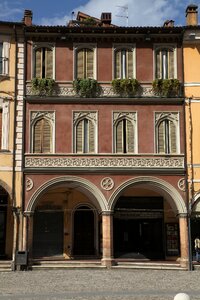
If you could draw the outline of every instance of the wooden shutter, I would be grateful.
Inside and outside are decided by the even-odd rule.
[[[94,153],[95,151],[95,127],[92,121],[89,120],[88,122],[88,126],[89,134],[88,132],[89,138],[89,146],[88,148],[90,153]]]
[[[42,71],[42,48],[40,48],[36,50],[35,55],[35,77],[40,78],[42,77],[42,73],[41,75]]]
[[[119,50],[115,52],[115,78],[121,78],[121,50],[120,52]]]
[[[2,149],[2,110],[0,110],[0,149]]]
[[[127,147],[127,152],[130,153],[134,153],[134,142],[135,144],[134,137],[134,127],[131,121],[127,120],[126,121],[126,137],[127,145],[126,149]]]
[[[78,51],[77,54],[77,78],[84,78],[84,49],[82,49]]]
[[[94,78],[94,51],[90,49],[84,49],[87,51],[85,52],[86,58],[86,78]]]
[[[77,124],[76,129],[76,152],[79,153],[83,153],[83,128],[84,120],[82,120]]]
[[[123,120],[121,120],[121,122],[120,120],[116,126],[116,153],[122,153],[123,151]]]
[[[36,153],[48,153],[52,152],[52,146],[51,148],[52,142],[52,133],[51,126],[49,123],[46,119],[39,119],[35,124],[34,128],[33,145],[33,152]]]
[[[156,78],[158,79],[162,77],[161,72],[161,52],[162,51],[158,50],[156,52],[156,67],[155,65],[156,69]]]
[[[126,75],[127,78],[133,78],[133,51],[131,50],[127,50],[126,53],[126,61],[127,65],[126,70],[127,70]]]
[[[157,132],[157,138],[158,148],[157,146],[158,150],[158,153],[165,153],[165,121],[163,121],[158,125]]]
[[[3,43],[0,43],[0,74],[3,74]]]
[[[52,141],[51,126],[49,122],[45,119],[43,119],[43,126],[42,135],[43,133],[42,140],[42,153],[49,153],[53,152],[51,150]]]
[[[45,51],[45,77],[48,78],[53,78],[53,53],[52,49],[46,48]]]
[[[170,153],[176,153],[177,151],[177,141],[176,126],[174,123],[175,122],[170,121],[169,123],[170,129],[169,127],[170,137]]]
[[[173,79],[174,77],[174,50],[170,49],[168,51],[168,73],[169,71],[168,77],[169,79]]]

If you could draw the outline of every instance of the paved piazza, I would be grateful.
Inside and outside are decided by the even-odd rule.
[[[128,270],[82,269],[61,270],[8,272],[0,272],[0,299],[25,299],[40,300],[72,299],[80,300],[93,299],[98,300],[111,299],[120,300],[118,299],[151,300],[173,300],[176,294],[182,292],[188,293],[192,300],[200,299],[200,271],[182,271],[132,270]]]

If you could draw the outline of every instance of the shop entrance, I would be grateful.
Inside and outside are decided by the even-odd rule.
[[[163,259],[164,257],[163,225],[163,199],[160,197],[120,197],[116,205],[114,215],[114,253],[115,257],[142,259]]]
[[[33,230],[34,228],[33,235],[33,256],[38,257],[59,256],[63,254],[63,212],[41,211],[36,211],[34,215]]]
[[[86,206],[81,206],[75,211],[74,216],[74,249],[73,254],[82,256],[83,255],[95,255],[95,244],[94,217],[94,213],[90,207]]]
[[[6,230],[7,212],[7,195],[0,195],[0,259],[5,257],[5,253],[6,239]]]

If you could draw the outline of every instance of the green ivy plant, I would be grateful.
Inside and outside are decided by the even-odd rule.
[[[44,95],[50,96],[52,95],[54,86],[55,84],[55,80],[50,78],[33,78],[31,82],[32,86],[31,87],[33,92],[41,96],[46,96]]]
[[[139,91],[140,85],[140,84],[137,79],[114,79],[112,82],[112,86],[114,93],[120,96],[133,96]]]
[[[180,83],[178,79],[157,79],[152,82],[152,87],[155,94],[162,97],[174,97],[179,96],[180,92]]]
[[[97,80],[89,78],[85,79],[77,79],[73,81],[73,87],[75,92],[81,97],[91,98],[92,97],[96,97],[100,95],[100,87],[97,81]]]

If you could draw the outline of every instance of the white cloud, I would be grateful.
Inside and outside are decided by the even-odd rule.
[[[13,7],[10,7],[7,1],[4,1],[0,3],[0,20],[5,20],[10,19],[10,20],[15,18],[16,14],[19,14],[19,12],[22,16],[22,9],[17,8],[12,6]]]
[[[88,4],[77,7],[73,7],[75,12],[81,11],[93,16],[100,18],[102,12],[112,12],[112,23],[117,25],[126,26],[126,16],[127,10],[122,8],[128,6],[128,26],[162,26],[164,21],[168,19],[172,19],[176,21],[176,17],[180,23],[180,13],[184,24],[184,8],[186,8],[188,1],[186,0],[179,1],[175,0],[117,0],[119,1],[113,0],[94,0],[89,0]],[[48,18],[44,18],[41,20],[41,24],[46,25],[66,25],[66,22],[71,19],[71,15],[66,15],[62,17]]]

